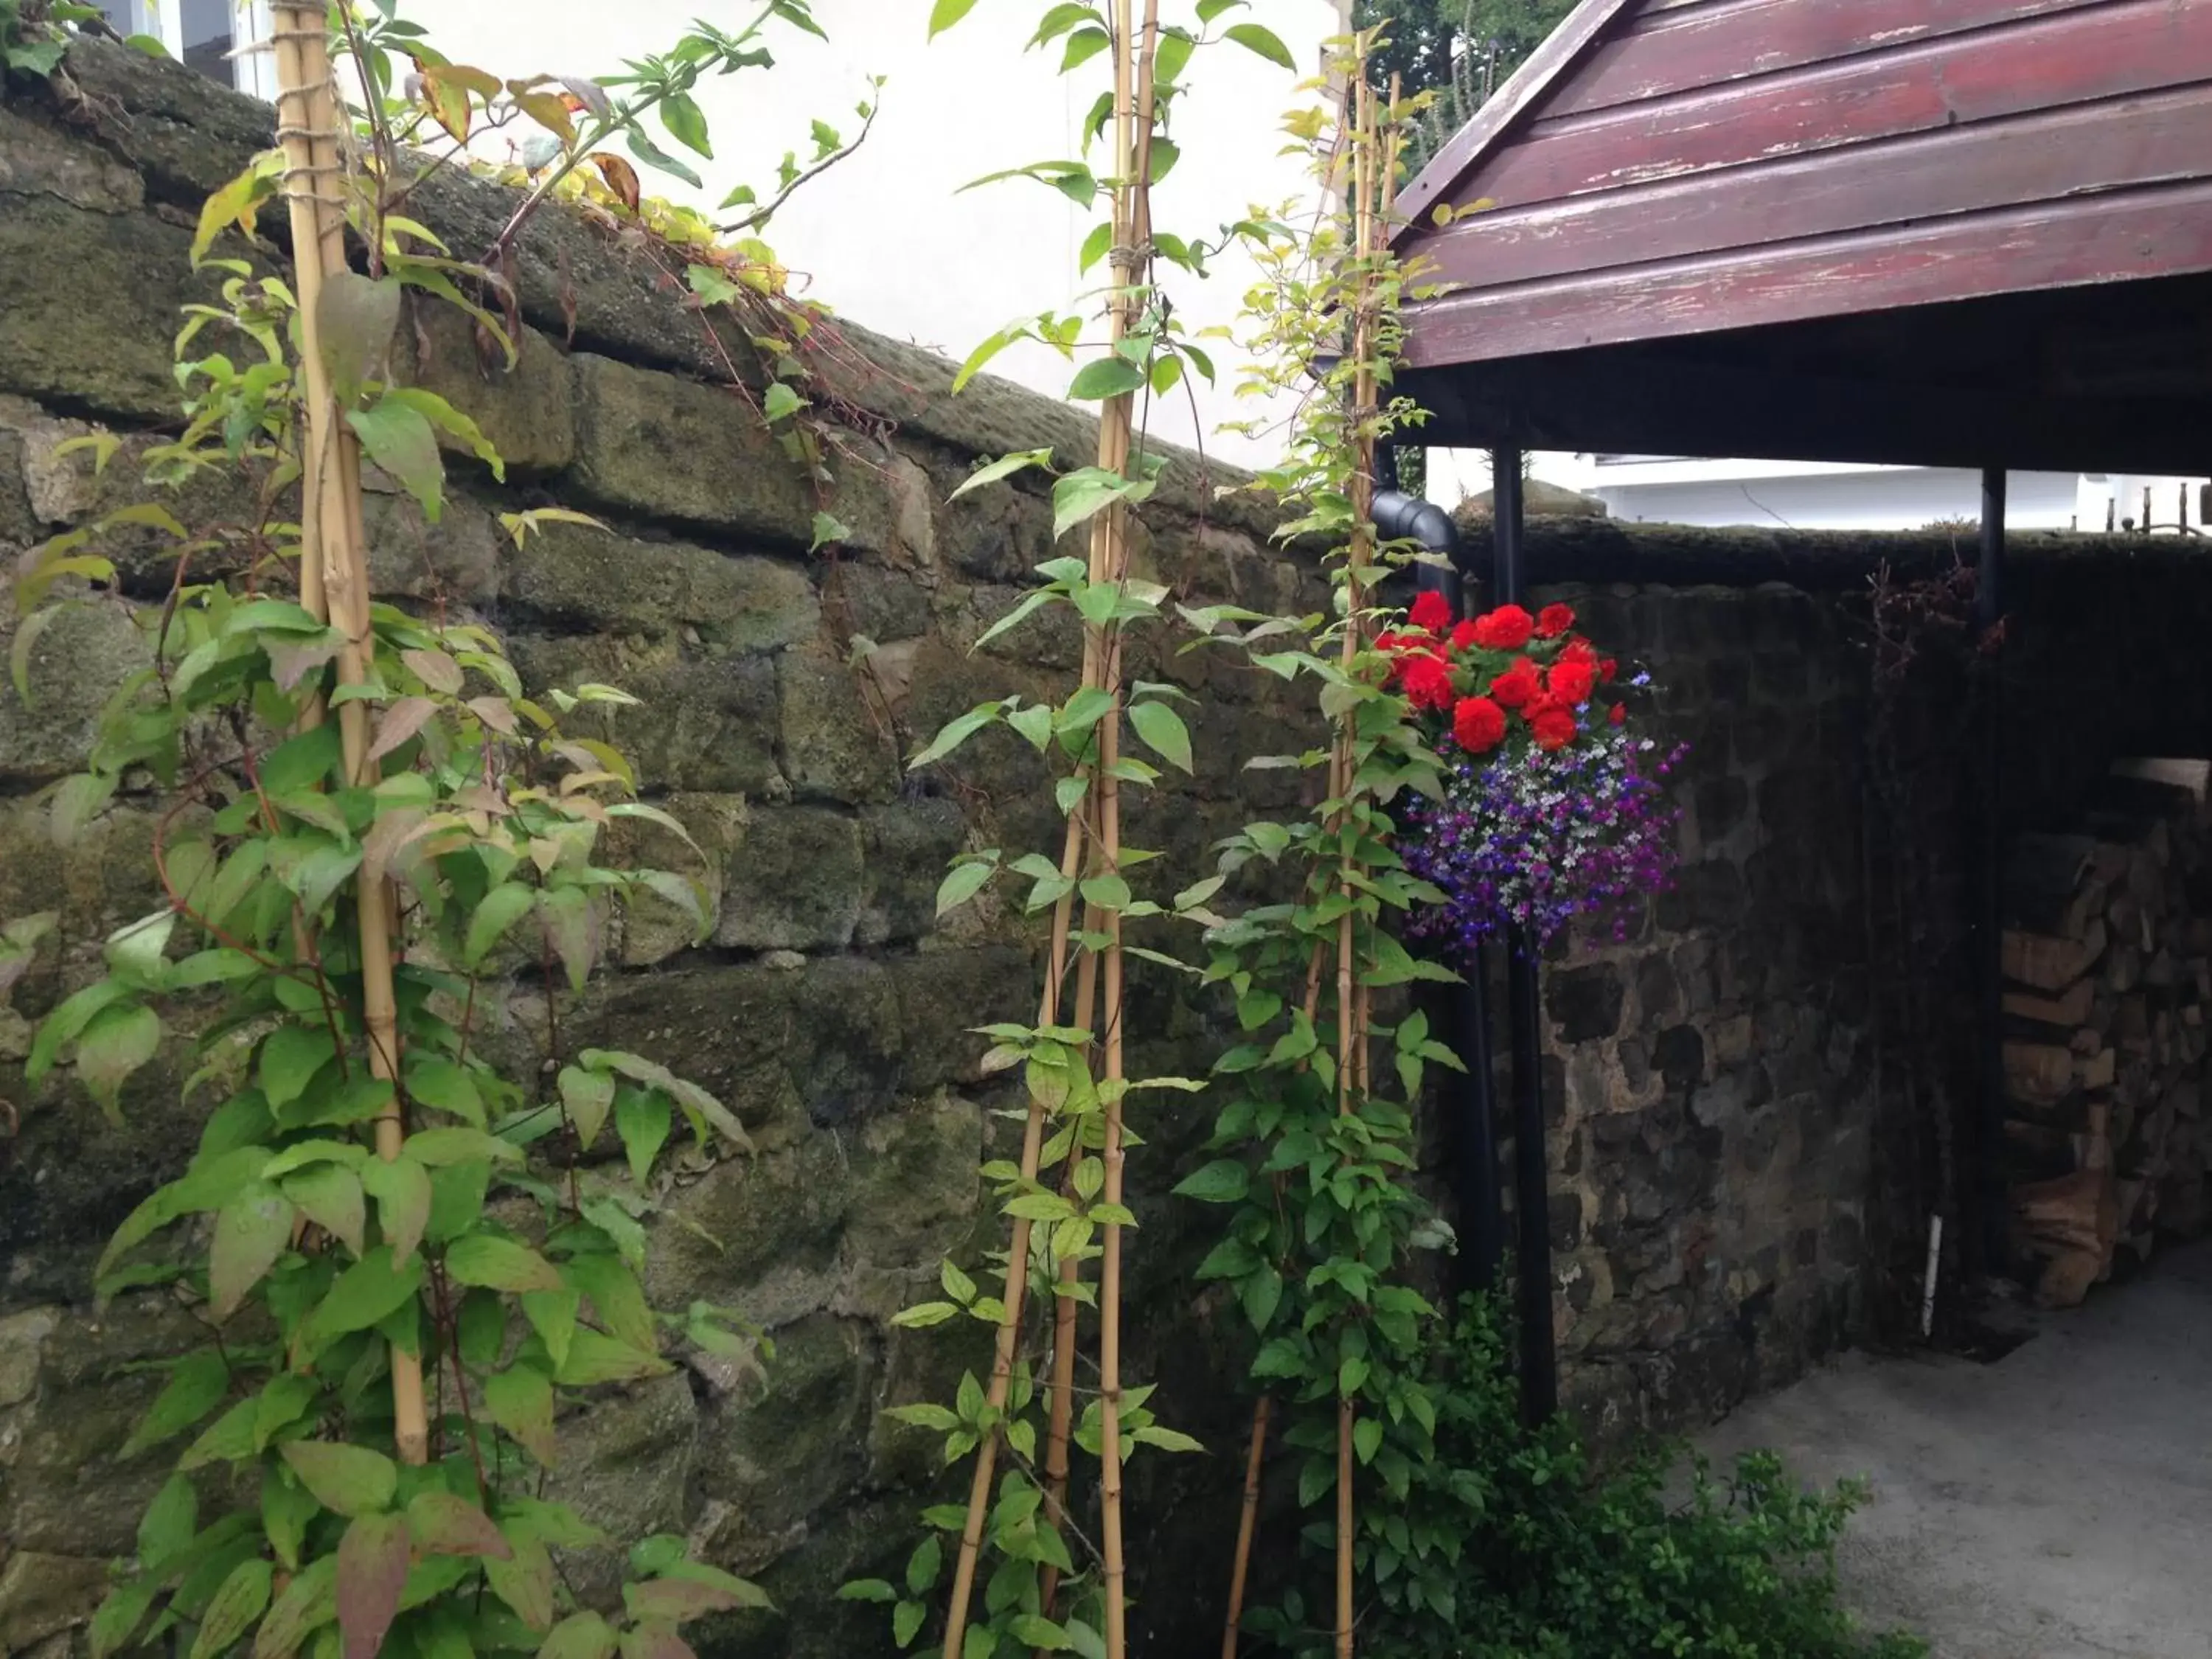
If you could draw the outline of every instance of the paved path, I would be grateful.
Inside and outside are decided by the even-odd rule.
[[[1901,1624],[1931,1638],[1939,1659],[2212,1659],[2212,1244],[2171,1252],[2136,1283],[2094,1291],[2084,1309],[2038,1319],[2038,1334],[1994,1365],[1955,1359],[1852,1359],[1741,1410],[1704,1438],[1709,1451],[1771,1446],[1808,1480],[1859,1474],[1872,1481],[1875,1500],[1855,1521],[1840,1560],[1848,1599],[1874,1626]]]

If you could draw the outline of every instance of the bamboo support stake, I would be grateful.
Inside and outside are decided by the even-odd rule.
[[[1249,1442],[1237,1538],[1224,1629],[1222,1659],[1237,1659],[1240,1626],[1249,1575],[1249,1567],[1255,1533],[1267,1437],[1272,1406],[1271,1397],[1262,1395],[1255,1404]]]
[[[949,1607],[944,1652],[945,1659],[961,1659],[994,1474],[998,1437],[990,1434],[979,1444]],[[1010,1393],[1027,1281],[1031,1222],[1018,1217],[1013,1224],[1001,1297],[1006,1313],[998,1328],[987,1402],[1002,1413]],[[1040,1000],[1038,1024],[1054,1024],[1060,1000],[1073,908],[1073,888],[1055,904],[1044,987]],[[1042,1100],[1033,1094],[1028,1108],[1019,1167],[1024,1182],[1034,1182],[1041,1162],[1045,1113]],[[1079,868],[1085,841],[1079,816],[1069,817],[1059,872],[1071,881]]]
[[[345,636],[337,658],[338,681],[348,687],[368,683],[373,652],[356,447],[341,418],[321,355],[319,308],[326,281],[346,270],[342,206],[335,193],[343,175],[339,137],[343,112],[335,96],[322,0],[276,0],[273,33],[279,82],[280,137],[286,156],[285,187],[293,234],[307,427],[302,441],[302,604]],[[393,1099],[374,1121],[378,1153],[387,1160],[398,1158],[405,1135],[397,1097],[398,1051],[391,948],[392,908],[386,883],[380,880],[358,883],[358,915],[364,1022],[372,1075],[394,1085]],[[390,1352],[396,1448],[403,1463],[427,1462],[428,1436],[420,1356],[394,1346]],[[368,781],[368,705],[350,699],[337,711],[345,774],[354,784]],[[323,711],[318,707],[307,724],[319,723]]]

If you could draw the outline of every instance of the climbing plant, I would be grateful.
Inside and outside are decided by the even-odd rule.
[[[1081,536],[1088,549],[1041,565],[1041,582],[983,637],[986,641],[1048,609],[1073,611],[1084,631],[1083,672],[1064,700],[991,699],[955,719],[914,757],[915,767],[936,765],[986,726],[1011,726],[1043,757],[1064,831],[1057,850],[967,854],[944,881],[939,910],[965,903],[997,878],[1022,881],[1021,908],[1048,919],[1048,941],[1036,1021],[991,1026],[993,1068],[1019,1072],[1029,1094],[1018,1157],[984,1167],[1010,1228],[991,1292],[948,1262],[942,1298],[906,1310],[909,1327],[976,1318],[996,1333],[988,1376],[965,1375],[953,1401],[900,1407],[894,1416],[944,1433],[946,1462],[970,1462],[969,1501],[931,1510],[902,1585],[872,1579],[846,1585],[847,1596],[888,1602],[901,1647],[920,1637],[948,1565],[951,1571],[941,1640],[946,1659],[979,1659],[1002,1650],[1066,1649],[1121,1658],[1127,1650],[1121,1471],[1136,1448],[1195,1450],[1195,1441],[1154,1419],[1147,1387],[1130,1387],[1121,1365],[1121,1246],[1136,1218],[1123,1201],[1127,1100],[1141,1090],[1197,1090],[1191,1079],[1128,1077],[1124,1050],[1125,922],[1169,914],[1171,906],[1139,895],[1131,874],[1154,854],[1123,842],[1122,792],[1152,787],[1162,775],[1127,738],[1170,768],[1193,769],[1192,739],[1172,685],[1125,676],[1127,637],[1161,623],[1167,590],[1131,574],[1129,513],[1154,493],[1164,459],[1145,446],[1142,410],[1193,374],[1212,379],[1212,358],[1184,328],[1157,276],[1162,262],[1200,273],[1208,248],[1154,223],[1152,188],[1178,161],[1172,118],[1201,50],[1230,43],[1290,68],[1290,52],[1243,0],[1200,0],[1185,20],[1163,17],[1159,0],[1051,5],[1028,40],[1069,74],[1104,82],[1084,124],[1081,157],[1018,166],[982,182],[1033,179],[1103,215],[1082,246],[1082,269],[1103,267],[1103,285],[1073,309],[1024,318],[983,342],[960,371],[960,386],[1015,339],[1042,339],[1080,362],[1068,395],[1101,406],[1097,462],[1058,474],[1052,486],[1054,539]],[[1054,463],[1048,448],[1007,454],[977,469],[958,494]],[[1077,1409],[1078,1353],[1085,1308],[1096,1309],[1097,1392]],[[1096,1522],[1078,1518],[1071,1449],[1097,1460]],[[1218,878],[1174,896],[1172,913],[1201,919]],[[933,34],[961,21],[974,0],[936,0]],[[1103,348],[1083,350],[1103,319]]]
[[[606,684],[526,693],[494,632],[469,620],[375,600],[368,591],[358,481],[365,456],[439,520],[447,489],[441,441],[501,475],[501,459],[469,416],[389,367],[410,307],[458,304],[511,361],[514,301],[497,258],[522,219],[589,161],[627,212],[641,204],[604,143],[665,162],[641,125],[648,111],[696,150],[708,141],[688,90],[699,75],[764,64],[758,33],[771,21],[818,33],[805,0],[774,0],[738,35],[702,27],[612,82],[507,81],[446,59],[389,3],[280,0],[274,9],[284,143],[208,198],[191,252],[217,296],[187,307],[175,344],[184,429],[143,448],[102,432],[66,444],[99,471],[140,467],[148,495],[33,550],[15,581],[14,690],[37,696],[37,641],[58,615],[159,585],[162,603],[139,610],[148,660],[110,699],[83,770],[52,790],[53,830],[65,840],[125,791],[153,793],[160,907],[103,942],[103,972],[45,1017],[26,1068],[34,1085],[64,1066],[112,1115],[142,1069],[189,1050],[183,1097],[204,1111],[195,1155],[122,1223],[96,1268],[100,1297],[161,1285],[199,1321],[206,1342],[167,1363],[167,1381],[122,1452],[182,1444],[90,1632],[95,1656],[165,1644],[194,1656],[538,1652],[557,1659],[678,1659],[685,1621],[767,1601],[753,1585],[690,1558],[684,1539],[609,1540],[545,1491],[564,1401],[672,1370],[672,1344],[750,1361],[759,1336],[732,1309],[653,1310],[643,1290],[656,1168],[680,1124],[710,1158],[747,1150],[740,1125],[713,1096],[648,1056],[564,1043],[561,1016],[599,957],[615,908],[647,893],[704,921],[692,883],[612,857],[616,831],[688,840],[613,746],[562,731],[574,710],[634,701]],[[408,147],[434,125],[458,144],[511,119],[527,119],[556,147],[487,261],[460,260],[404,208],[439,159]],[[544,982],[544,1056],[504,1065],[488,1051],[486,1005],[518,969]],[[620,1609],[580,1607],[563,1585],[556,1551],[627,1546]],[[172,491],[212,480],[252,501],[238,523],[187,530]],[[282,195],[290,215],[295,270],[244,257],[264,208]],[[693,260],[696,291],[744,270],[771,297],[773,261],[744,246]],[[18,976],[55,915],[19,919],[0,933],[0,984]],[[63,56],[22,57],[26,13],[10,11],[9,67],[65,76]],[[550,520],[592,521],[553,506],[501,515],[518,546]],[[54,6],[31,21],[47,31],[83,9]]]

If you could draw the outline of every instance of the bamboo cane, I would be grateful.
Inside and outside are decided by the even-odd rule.
[[[986,1435],[978,1449],[949,1607],[944,1651],[945,1659],[961,1659],[994,1474],[998,1439]],[[998,1327],[987,1402],[1002,1413],[1010,1393],[1027,1279],[1031,1222],[1018,1217],[1013,1224],[1001,1297],[1006,1312]],[[1053,1024],[1060,1005],[1073,907],[1073,885],[1054,906],[1045,981],[1040,1000],[1038,1024]],[[1024,1183],[1035,1182],[1041,1159],[1045,1113],[1042,1100],[1033,1094],[1027,1112],[1019,1169]],[[1071,883],[1080,865],[1085,837],[1079,815],[1070,815],[1066,831],[1059,873]]]
[[[1347,93],[1356,191],[1352,239],[1354,313],[1352,410],[1356,462],[1350,484],[1353,526],[1347,554],[1347,614],[1341,659],[1349,669],[1361,646],[1364,586],[1361,578],[1372,556],[1373,441],[1364,430],[1376,399],[1376,381],[1370,363],[1376,194],[1374,93],[1365,76],[1366,37],[1359,38],[1353,81]],[[1339,1406],[1336,1511],[1336,1659],[1351,1659],[1354,1650],[1355,1589],[1354,1563],[1356,1401],[1347,1395]],[[1339,1110],[1347,1114],[1356,1109],[1355,1089],[1360,1080],[1364,988],[1356,986],[1355,926],[1349,910],[1340,923],[1338,943]],[[1347,790],[1356,760],[1349,719],[1339,730]],[[1347,853],[1340,876],[1348,894],[1352,890],[1352,860]]]
[[[302,444],[302,604],[343,635],[337,666],[341,685],[362,685],[370,679],[372,646],[356,447],[339,415],[320,350],[319,306],[326,279],[345,270],[343,209],[335,191],[342,165],[337,141],[342,114],[335,97],[322,0],[276,0],[273,33],[279,82],[280,136],[286,155],[285,187],[293,234],[307,421]],[[372,1076],[395,1085],[392,1100],[374,1121],[378,1152],[387,1160],[398,1158],[405,1133],[398,1102],[398,1055],[390,933],[392,909],[386,882],[361,882],[357,896],[364,1018]],[[428,1437],[420,1356],[394,1345],[390,1353],[396,1447],[402,1462],[426,1462]],[[368,705],[349,699],[337,711],[345,775],[356,785],[369,781]],[[311,706],[314,724],[323,711]]]
[[[1249,1448],[1238,1532],[1224,1629],[1222,1659],[1237,1659],[1239,1632],[1249,1573],[1249,1566],[1255,1531],[1267,1431],[1271,1410],[1271,1397],[1262,1395],[1255,1404]]]

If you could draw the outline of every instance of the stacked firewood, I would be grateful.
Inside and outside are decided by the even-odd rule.
[[[2207,1221],[2203,1094],[2212,1023],[2212,818],[2207,818],[2207,762],[2123,762],[2073,835],[2024,835],[2010,848],[2004,873],[2008,927],[2002,938],[2008,1150],[2014,1254],[2039,1267],[2038,1297],[2048,1305],[2072,1306],[2112,1273],[2121,1250],[2147,1261],[2159,1237],[2194,1237]]]

